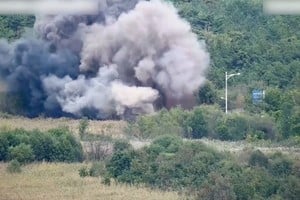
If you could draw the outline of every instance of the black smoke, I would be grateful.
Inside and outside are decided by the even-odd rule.
[[[179,17],[176,10],[172,5],[158,1],[118,0],[99,0],[99,13],[95,15],[78,15],[36,16],[36,21],[34,27],[34,34],[10,43],[5,40],[0,40],[0,74],[7,86],[7,91],[18,96],[21,101],[24,116],[35,117],[42,114],[49,117],[56,117],[65,116],[78,117],[85,116],[102,119],[132,115],[153,112],[158,102],[172,106],[176,104],[185,105],[195,89],[203,83],[206,70],[209,64],[209,57],[204,44],[199,42],[190,29],[190,25]]]

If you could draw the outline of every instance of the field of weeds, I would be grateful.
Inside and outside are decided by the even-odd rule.
[[[142,187],[127,186],[122,184],[117,184],[113,183],[109,186],[102,184],[100,178],[87,177],[83,178],[80,177],[78,171],[84,164],[49,163],[31,164],[22,168],[22,172],[17,174],[11,174],[6,171],[7,164],[1,163],[0,166],[0,199],[7,200],[38,200],[42,199],[45,200],[62,199],[66,200],[70,199],[75,200],[105,199],[110,200],[118,200],[122,199],[126,200],[130,199],[155,200],[172,200],[179,199],[179,196],[174,192],[165,192],[149,189]]]
[[[68,127],[73,133],[78,134],[78,129],[80,122],[80,120],[65,118],[59,118],[55,119],[51,118],[36,118],[32,119],[21,117],[11,117],[7,118],[0,118],[0,127],[5,127],[14,129],[17,128],[22,128],[26,130],[31,130],[38,129],[44,131],[55,128],[62,127]],[[87,130],[90,134],[100,135],[98,134],[110,136],[114,138],[119,138],[124,136],[123,131],[126,125],[126,121],[118,121],[108,120],[104,121],[94,120],[89,120],[88,122],[89,124]]]

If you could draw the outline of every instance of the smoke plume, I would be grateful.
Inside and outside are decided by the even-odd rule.
[[[76,15],[36,16],[36,21],[34,26],[35,36],[23,38],[17,41],[10,43],[4,40],[0,41],[0,72],[7,85],[9,91],[20,96],[27,116],[33,117],[42,113],[51,117],[68,116],[78,117],[85,116],[101,119],[121,117],[152,112],[161,106],[171,107],[177,105],[185,107],[193,104],[193,93],[205,80],[205,73],[209,65],[209,55],[206,51],[204,42],[199,42],[188,23],[179,17],[176,10],[171,4],[156,0],[149,1],[127,0],[98,0],[99,11],[97,15]]]

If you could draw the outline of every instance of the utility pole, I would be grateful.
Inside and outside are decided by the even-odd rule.
[[[228,79],[234,76],[239,75],[240,75],[240,73],[230,74],[228,75],[226,70],[225,75],[225,114],[229,113],[228,112],[228,100],[227,93],[228,95],[227,88],[227,83]]]

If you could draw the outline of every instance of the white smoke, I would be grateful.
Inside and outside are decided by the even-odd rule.
[[[6,83],[8,91],[19,94],[24,104],[25,115],[33,117],[43,113],[48,116],[86,116],[103,119],[110,118],[117,118],[152,112],[163,106],[168,108],[178,105],[185,107],[193,106],[194,98],[193,94],[205,80],[205,74],[209,65],[209,56],[203,41],[198,41],[189,24],[179,16],[176,9],[169,3],[158,0],[147,1],[139,0],[92,0],[97,3],[99,11],[96,15],[37,15],[34,29],[36,34],[29,38],[23,38],[12,43],[0,40],[0,75]]]
[[[64,40],[70,42],[78,41],[79,44],[75,51],[79,51],[81,62],[80,66],[81,74],[76,79],[69,76],[60,78],[54,74],[42,78],[43,86],[48,96],[46,104],[56,99],[64,112],[70,113],[80,116],[87,110],[97,111],[97,118],[105,118],[113,115],[122,116],[129,110],[134,113],[149,113],[155,111],[155,102],[161,97],[168,106],[179,104],[183,106],[188,105],[187,101],[205,80],[205,74],[209,65],[209,55],[206,50],[204,42],[199,42],[186,21],[180,18],[176,10],[171,4],[157,0],[151,1],[139,1],[133,9],[113,15],[113,20],[96,20],[90,25],[79,22],[87,20],[83,17],[68,17],[69,21],[74,22],[66,36],[58,29],[60,20],[67,20],[61,17],[50,18],[50,22],[57,21],[48,26],[44,24],[46,17],[36,23],[36,28],[42,37],[62,45]]]

